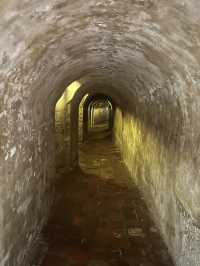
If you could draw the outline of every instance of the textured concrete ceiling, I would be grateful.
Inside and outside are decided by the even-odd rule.
[[[116,87],[132,90],[132,94],[138,97],[144,102],[146,98],[153,97],[158,93],[165,97],[171,96],[176,84],[176,95],[180,95],[187,83],[194,84],[199,78],[200,74],[198,70],[200,57],[198,52],[200,32],[199,27],[200,17],[198,13],[199,1],[134,0],[118,1],[96,1],[92,0],[86,1],[64,1],[2,1],[0,30],[1,34],[0,51],[1,72],[4,78],[9,77],[9,81],[24,88],[41,89],[41,84],[50,90],[63,81],[68,81],[92,75],[94,82],[110,84]],[[162,88],[162,93],[158,91]]]
[[[12,222],[12,228],[16,228],[10,214],[15,212],[33,187],[37,187],[38,195],[44,195],[44,186],[38,183],[43,172],[46,180],[46,175],[53,176],[53,117],[50,109],[67,86],[76,79],[82,84],[81,90],[100,88],[99,93],[108,91],[108,95],[117,95],[131,114],[131,118],[127,117],[127,134],[135,123],[130,121],[134,117],[145,128],[143,136],[153,136],[144,140],[138,162],[143,166],[145,161],[147,177],[154,165],[154,154],[159,158],[155,176],[159,176],[161,189],[166,186],[162,193],[166,196],[166,215],[173,205],[170,195],[174,193],[174,202],[178,199],[192,217],[199,221],[199,197],[200,103],[199,99],[200,77],[200,0],[194,0],[41,0],[0,0],[0,135],[0,160],[1,194],[6,196],[1,201],[6,214],[0,216],[0,227],[5,243],[0,243],[6,247],[0,251],[0,255],[5,261],[12,257],[8,265],[13,265],[17,249],[20,248],[19,263],[24,255],[20,245],[24,240],[18,239],[18,232],[10,230],[10,243],[7,244],[7,231],[2,225]],[[171,151],[165,156],[177,164],[183,160],[180,170],[165,161],[164,166],[168,165],[165,171],[165,180],[160,160],[164,158],[165,148]],[[27,235],[26,229],[30,231],[33,216],[29,211],[30,221],[20,228],[25,228],[21,238]],[[35,204],[42,205],[43,197],[40,201],[32,199]],[[196,227],[192,236],[188,235],[189,242],[196,235]],[[130,133],[127,144],[128,146],[133,137]],[[148,161],[153,150],[152,165]],[[168,180],[176,180],[169,187]],[[48,209],[35,207],[40,215],[39,211]],[[199,255],[199,238],[196,246]],[[193,247],[190,243],[183,250]],[[44,157],[46,161],[47,172],[44,166]],[[161,203],[162,195],[156,199]],[[20,179],[23,186],[15,181]],[[180,232],[184,232],[179,222]],[[186,242],[183,235],[182,244]],[[167,219],[166,226],[170,229]],[[156,148],[150,143],[156,143]],[[173,208],[175,214],[178,208]],[[180,218],[174,215],[176,221]],[[176,242],[171,238],[171,244]],[[168,216],[170,223],[172,217]],[[178,257],[183,258],[178,252]],[[33,188],[35,198],[37,196]],[[23,216],[19,213],[18,218]],[[196,265],[199,265],[199,258]]]
[[[1,15],[0,30],[1,34],[0,47],[0,73],[2,82],[1,92],[6,98],[2,103],[8,105],[8,98],[15,97],[19,94],[35,103],[54,102],[69,83],[77,79],[85,86],[93,87],[100,86],[120,91],[126,100],[139,109],[155,115],[155,108],[161,114],[168,112],[174,113],[175,111],[191,123],[191,119],[187,117],[190,110],[199,108],[199,103],[195,97],[199,92],[198,88],[200,77],[199,65],[200,61],[199,47],[200,41],[200,32],[199,28],[200,16],[198,12],[200,4],[197,0],[190,1],[142,0],[110,1],[96,1],[92,0],[86,1],[69,1],[43,1],[1,1]]]

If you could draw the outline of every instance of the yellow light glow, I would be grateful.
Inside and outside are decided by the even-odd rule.
[[[65,108],[65,104],[71,101],[74,95],[79,88],[80,88],[81,84],[80,82],[76,81],[73,82],[67,87],[62,95],[58,101],[57,101],[55,109],[57,110],[55,111],[59,111],[64,109]]]
[[[74,96],[74,95],[80,87],[81,85],[82,84],[78,81],[75,81],[71,83],[66,89],[66,98],[67,102],[71,101]]]
[[[65,103],[65,93],[63,93],[59,100],[58,100],[56,104],[56,109],[55,107],[56,111],[58,111],[64,109]]]

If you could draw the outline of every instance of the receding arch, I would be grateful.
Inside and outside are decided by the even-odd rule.
[[[88,113],[92,112],[91,111],[91,106],[90,106],[93,101],[102,100],[102,101],[106,99],[110,104],[111,108],[112,106],[113,112],[112,111],[111,116],[109,122],[110,123],[109,128],[110,129],[112,128],[114,119],[115,103],[112,98],[104,94],[96,93],[98,94],[95,94],[88,96],[84,104],[83,113],[83,122],[84,120],[83,126],[84,124],[83,133],[83,140],[85,140],[87,139],[88,131]]]
[[[84,120],[83,127],[83,141],[85,137],[84,135],[85,133],[85,128],[87,124],[87,118],[85,118],[85,108],[86,104],[88,105],[90,101],[94,96],[95,95],[106,95],[110,100],[113,104],[114,107],[116,104],[120,106],[123,104],[123,98],[120,99],[120,97],[109,92],[106,88],[96,87],[92,89],[87,89],[87,87],[82,87],[74,96],[72,105],[71,106],[71,132],[74,132],[71,136],[71,163],[72,167],[75,167],[78,163],[78,135],[79,137],[78,128],[78,124],[79,106],[81,101],[86,94],[88,94],[88,98],[87,96],[84,103],[83,114],[83,122]],[[113,121],[113,116],[112,118],[112,123]]]
[[[181,266],[199,264],[199,241],[200,236],[199,223],[200,210],[199,205],[200,177],[199,168],[200,162],[199,149],[200,109],[199,105],[200,63],[199,45],[200,41],[199,23],[200,25],[199,0],[184,1],[180,0],[169,1],[161,0],[141,1],[137,0],[113,1],[66,1],[62,3],[57,0],[31,1],[8,0],[1,3],[0,14],[1,47],[0,62],[0,108],[1,138],[0,146],[1,162],[0,168],[1,184],[1,205],[0,220],[2,237],[0,241],[0,262],[10,265],[29,265],[28,255],[25,259],[25,251],[32,250],[32,244],[46,221],[53,201],[53,189],[55,181],[55,159],[54,112],[55,104],[66,87],[75,80],[81,82],[82,86],[94,92],[97,86],[101,92],[111,96],[117,95],[118,102],[123,101],[123,116],[116,110],[120,126],[117,131],[124,144],[121,148],[123,157],[135,182],[141,187],[156,221],[176,263]],[[17,221],[20,225],[21,235],[16,228]],[[72,163],[76,162],[76,154],[72,155]],[[121,132],[122,120],[124,130]],[[72,143],[77,137],[73,136]]]

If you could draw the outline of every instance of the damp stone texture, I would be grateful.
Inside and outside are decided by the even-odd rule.
[[[74,81],[66,88],[61,96],[56,103],[55,108],[55,140],[56,140],[55,144],[56,152],[55,154],[56,168],[58,172],[62,172],[64,171],[66,172],[71,169],[71,161],[70,157],[71,151],[71,137],[73,133],[72,130],[73,130],[74,118],[72,114],[71,115],[73,100],[73,98],[76,92],[77,92],[81,85],[78,81]],[[78,105],[77,108],[78,110]]]
[[[200,232],[198,216],[198,204],[199,188],[196,187],[198,182],[196,179],[198,175],[194,173],[198,171],[198,167],[194,162],[192,157],[192,151],[186,155],[184,150],[180,150],[177,137],[179,136],[178,129],[175,135],[167,135],[167,141],[161,132],[157,132],[148,127],[144,121],[129,113],[123,112],[118,108],[116,112],[114,124],[114,138],[116,145],[120,148],[123,159],[132,177],[133,181],[139,188],[143,194],[147,205],[151,212],[152,217],[160,231],[174,261],[175,265],[198,265],[200,260],[199,253],[199,247],[198,243],[200,238]],[[172,116],[169,121],[173,121]],[[171,126],[174,127],[173,123]]]
[[[2,0],[0,4],[0,175],[0,266],[30,266],[34,244],[38,234],[48,218],[53,199],[53,186],[55,179],[55,105],[67,86],[75,81],[88,88],[106,88],[108,95],[119,95],[123,104],[116,115],[115,131],[125,161],[134,179],[144,192],[147,203],[152,210],[152,214],[167,244],[176,265],[181,266],[198,266],[200,262],[199,242],[200,212],[200,92],[200,0],[176,0],[172,1],[160,0],[75,0],[45,0],[41,1],[13,0]]]
[[[71,102],[66,89],[65,91],[57,102],[55,108],[55,144],[56,152],[55,154],[56,168],[58,172],[63,172],[61,171],[65,170],[70,167],[70,138],[71,130],[70,132],[71,127],[70,118]]]

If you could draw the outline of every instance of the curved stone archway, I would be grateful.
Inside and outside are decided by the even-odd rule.
[[[90,114],[88,114],[90,118],[90,126],[91,130],[92,128],[94,129],[98,127],[100,131],[104,130],[103,128],[110,130],[112,129],[111,124],[112,108],[112,104],[106,99],[97,99],[91,103],[89,109],[91,110]]]
[[[199,27],[200,19],[199,9],[200,5],[199,0],[176,0],[172,1],[160,0],[133,0],[117,1],[92,0],[84,1],[46,0],[42,1],[9,0],[0,2],[0,30],[1,34],[0,47],[0,167],[0,195],[1,200],[0,209],[0,260],[3,265],[29,265],[34,241],[48,218],[53,199],[55,176],[55,158],[54,107],[65,87],[75,80],[80,82],[85,88],[102,88],[98,91],[103,93],[103,88],[108,88],[106,95],[116,95],[119,100],[123,99],[123,110],[117,109],[114,124],[116,140],[121,149],[124,160],[134,180],[142,190],[153,216],[177,266],[199,265],[200,210],[199,206],[200,192],[200,156],[199,135],[200,123],[199,88],[200,78],[200,55],[199,51],[200,37]]]
[[[112,108],[115,109],[115,102],[114,104],[113,99],[106,95],[102,94],[92,94],[94,95],[89,95],[86,99],[84,103],[83,112],[83,140],[86,140],[88,135],[89,119],[89,114],[91,111],[92,106],[91,105],[94,101],[105,100],[105,99],[111,103]],[[110,131],[113,125],[114,116],[114,109],[113,111],[111,117],[110,115],[110,119],[109,121],[110,123],[109,126]]]
[[[120,98],[117,94],[113,96],[111,92],[106,92],[105,88],[97,87],[94,89],[87,89],[87,88],[83,86],[82,89],[78,90],[74,96],[73,101],[71,107],[71,119],[70,117],[71,123],[71,151],[70,155],[71,161],[71,167],[73,168],[77,166],[78,162],[78,149],[79,127],[79,122],[78,124],[79,116],[79,106],[82,100],[87,93],[89,97],[86,97],[83,103],[83,121],[82,125],[83,129],[83,142],[85,139],[85,134],[87,131],[87,109],[90,102],[97,94],[97,98],[98,98],[103,95],[107,95],[102,93],[108,93],[107,97],[110,99],[114,98],[115,103],[121,104],[124,102],[120,100]],[[115,105],[113,101],[113,100],[111,100],[113,102],[113,106]]]

